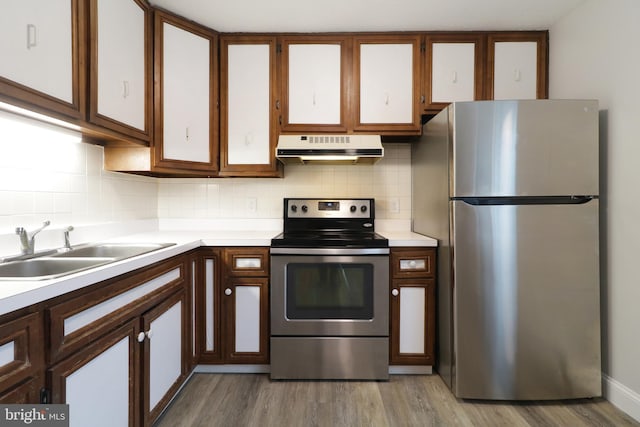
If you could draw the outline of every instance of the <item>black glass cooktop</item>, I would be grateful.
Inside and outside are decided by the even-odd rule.
[[[312,232],[285,232],[273,238],[271,242],[271,247],[296,247],[300,248],[343,247],[352,247],[383,248],[389,246],[388,239],[374,232],[343,233],[339,232],[323,232],[316,231]]]
[[[375,199],[335,199],[285,198],[283,216],[283,233],[272,239],[271,247],[312,248],[326,248],[330,247],[347,248],[385,248],[389,246],[388,239],[376,233],[374,228],[375,214]]]

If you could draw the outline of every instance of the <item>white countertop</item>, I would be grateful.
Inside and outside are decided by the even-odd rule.
[[[269,246],[272,238],[281,232],[271,223],[267,224],[251,221],[257,229],[251,230],[215,229],[164,229],[117,237],[99,241],[149,243],[175,243],[175,245],[142,255],[54,279],[33,281],[12,281],[0,280],[0,315],[79,289],[101,281],[109,279],[169,258],[202,246]],[[384,230],[378,233],[389,239],[390,247],[404,246],[429,247],[437,246],[437,240],[408,231]]]

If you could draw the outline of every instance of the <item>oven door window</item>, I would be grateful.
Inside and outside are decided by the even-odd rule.
[[[287,267],[286,290],[286,318],[291,319],[348,319],[367,320],[373,318],[373,276],[374,268],[372,264],[362,263],[289,263]]]

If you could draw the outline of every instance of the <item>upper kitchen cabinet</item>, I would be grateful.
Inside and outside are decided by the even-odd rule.
[[[154,170],[182,170],[191,172],[200,171],[216,175],[218,166],[217,121],[217,86],[214,79],[217,68],[217,37],[216,33],[185,20],[156,10],[154,22],[154,55],[155,79],[154,83],[155,103],[154,137],[152,154]]]
[[[480,34],[472,33],[453,33],[449,34],[426,35],[424,78],[426,99],[424,110],[433,113],[440,111],[450,103],[458,101],[470,101],[483,99],[483,77],[486,37]]]
[[[346,132],[348,81],[350,71],[351,45],[350,40],[346,37],[323,35],[282,37],[278,43],[282,74],[281,89],[282,108],[281,117],[281,130],[285,132],[305,131],[310,132]]]
[[[141,0],[89,0],[91,42],[90,47],[90,87],[89,120],[102,128],[122,136],[148,142],[150,138],[151,128],[151,112],[152,86],[151,69],[152,23],[150,6]]]
[[[488,34],[487,77],[487,98],[496,100],[505,99],[525,99],[548,98],[548,90],[547,74],[548,66],[548,31],[538,32],[496,33]]]
[[[281,176],[275,157],[276,133],[276,40],[275,36],[260,36],[228,35],[220,38],[220,56],[221,60],[220,85],[221,89],[220,128],[220,149],[221,155],[219,176]]]
[[[85,97],[84,92],[85,83],[84,60],[85,37],[84,2],[80,0],[8,0],[3,3],[0,19],[0,68],[0,100],[62,119],[83,118]]]
[[[421,130],[420,119],[420,92],[421,64],[420,55],[421,35],[365,35],[354,37],[354,89],[356,109],[354,131],[377,132],[383,134],[419,134]]]

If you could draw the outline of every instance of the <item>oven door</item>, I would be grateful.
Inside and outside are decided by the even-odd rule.
[[[294,249],[274,248],[271,252],[271,336],[388,336],[388,313],[389,265],[388,248],[364,249]]]

